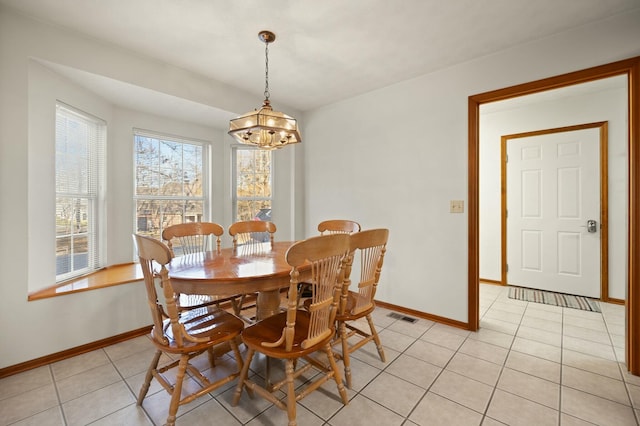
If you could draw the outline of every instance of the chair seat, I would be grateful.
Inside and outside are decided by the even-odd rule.
[[[244,327],[244,322],[234,315],[220,309],[209,310],[205,308],[193,309],[195,310],[185,311],[180,317],[180,323],[184,326],[187,333],[197,338],[205,338],[209,340],[202,342],[193,342],[185,341],[182,347],[178,347],[173,335],[169,320],[168,319],[163,322],[164,333],[168,340],[168,345],[162,344],[153,339],[154,344],[165,352],[176,353],[187,353],[202,350],[207,348],[230,340],[240,335]],[[153,329],[150,334],[153,335],[154,331]]]
[[[253,325],[246,327],[242,333],[242,339],[246,346],[274,358],[289,359],[301,357],[317,351],[321,347],[331,341],[334,335],[335,328],[329,337],[315,345],[303,350],[301,346],[302,342],[308,337],[308,331],[310,324],[310,315],[308,311],[298,309],[296,315],[296,319],[292,350],[288,352],[285,348],[284,344],[274,348],[263,346],[261,342],[275,342],[281,337],[283,329],[286,327],[287,313],[283,312],[264,319]]]

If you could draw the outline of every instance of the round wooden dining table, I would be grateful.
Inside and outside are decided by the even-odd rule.
[[[279,312],[280,302],[280,289],[289,287],[291,267],[286,261],[286,252],[295,241],[255,244],[240,246],[236,249],[230,248],[174,257],[168,266],[169,274],[174,291],[178,293],[219,296],[229,296],[239,294],[253,294],[257,292],[256,319],[260,320]],[[304,281],[310,274],[311,264],[307,267],[300,268],[300,281]]]

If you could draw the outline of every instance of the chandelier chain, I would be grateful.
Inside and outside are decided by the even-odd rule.
[[[265,88],[264,95],[266,100],[268,101],[270,96],[269,87],[268,77],[269,73],[268,49],[269,42],[265,40]]]

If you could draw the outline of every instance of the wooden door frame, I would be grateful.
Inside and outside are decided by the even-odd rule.
[[[507,148],[506,144],[510,140],[528,137],[562,133],[590,129],[598,129],[599,135],[598,145],[599,159],[599,190],[600,210],[599,221],[601,225],[599,230],[600,234],[600,300],[605,302],[610,301],[608,290],[608,121],[589,123],[532,131],[501,136],[501,285],[507,285],[507,214],[507,163],[506,158]]]
[[[640,246],[640,168],[640,56],[629,59],[502,89],[470,96],[468,100],[468,272],[468,328],[473,331],[479,328],[479,180],[479,141],[480,105],[483,104],[562,87],[625,74],[628,80],[628,180],[629,184],[628,201],[627,291],[626,304],[626,366],[633,375],[640,375]]]

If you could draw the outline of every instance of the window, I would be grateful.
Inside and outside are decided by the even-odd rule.
[[[234,169],[233,173],[235,190],[233,195],[234,213],[235,220],[239,221],[252,220],[271,220],[272,194],[272,152],[248,147],[234,147]]]
[[[136,130],[134,134],[135,156],[134,162],[135,168],[135,226],[136,232],[156,238],[160,238],[163,229],[172,225],[187,222],[199,222],[206,216],[206,158],[206,145],[200,142],[185,140]]]
[[[105,250],[101,250],[100,229],[104,222],[102,211],[103,206],[105,173],[104,168],[106,129],[106,122],[61,103],[56,103],[55,162],[56,198],[55,220],[56,232],[56,282],[61,281],[90,272],[105,265],[102,257]]]

